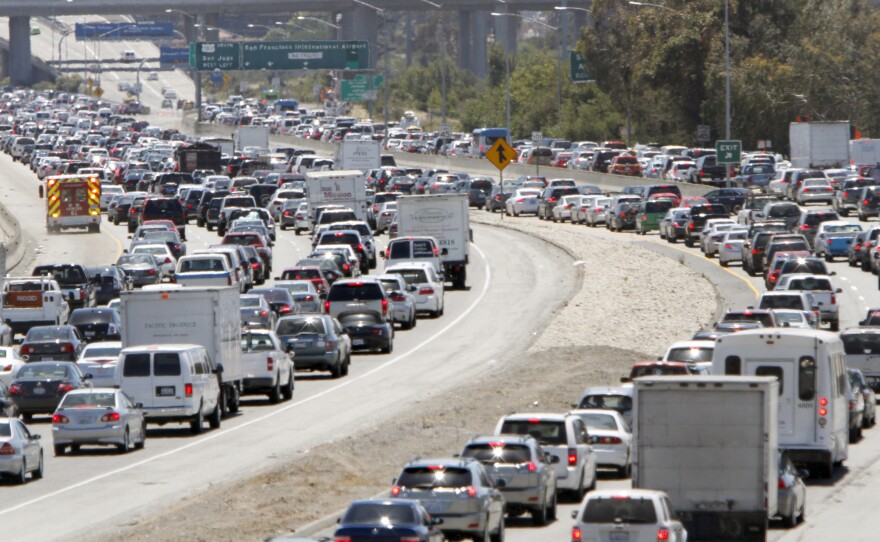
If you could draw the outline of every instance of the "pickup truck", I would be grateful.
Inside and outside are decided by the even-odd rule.
[[[242,330],[241,340],[243,375],[242,395],[267,394],[271,403],[275,404],[283,399],[288,400],[292,398],[295,384],[294,362],[290,356],[283,348],[279,339],[274,331],[262,329]]]
[[[232,194],[224,197],[219,207],[217,221],[218,234],[224,236],[226,228],[229,223],[229,215],[233,209],[244,208],[249,208],[258,207],[253,196]]]
[[[85,267],[79,264],[51,264],[36,266],[31,274],[35,277],[50,276],[58,283],[71,309],[96,306],[96,295],[94,286]]]
[[[776,285],[773,291],[803,291],[810,294],[813,302],[818,309],[821,323],[829,323],[831,331],[839,331],[839,307],[836,296],[843,292],[840,288],[834,289],[829,277],[810,274],[804,274],[790,274],[782,275]]]
[[[229,286],[237,284],[225,256],[221,254],[201,254],[184,256],[178,260],[174,278],[175,282],[183,286]]]
[[[57,281],[47,277],[8,277],[3,279],[1,296],[0,317],[5,323],[12,328],[13,335],[17,333],[25,334],[32,326],[47,325],[57,325],[66,323],[71,310]]]

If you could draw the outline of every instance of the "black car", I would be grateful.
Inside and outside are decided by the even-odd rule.
[[[75,362],[68,361],[43,361],[27,363],[19,369],[9,387],[9,392],[24,420],[29,421],[34,414],[52,414],[66,393],[72,390],[91,386],[88,381],[90,377],[84,374]]]
[[[334,533],[334,540],[349,540],[353,542],[360,542],[370,540],[402,540],[424,542],[443,542],[444,534],[435,527],[444,521],[440,518],[432,518],[418,500],[406,499],[375,499],[351,502]],[[378,533],[382,533],[382,537],[378,538]]]
[[[139,219],[147,197],[139,197],[134,199],[129,209],[127,219],[127,229],[128,233],[134,233],[140,224]]]
[[[210,203],[214,199],[218,199],[222,200],[222,198],[229,194],[229,191],[223,190],[213,191],[209,190],[205,190],[202,195],[197,207],[196,211],[197,227],[205,227],[206,223],[206,218]]]
[[[815,239],[819,224],[823,222],[841,220],[836,211],[822,210],[812,210],[808,211],[804,211],[796,224],[792,228],[792,233],[803,234],[813,248]]]
[[[859,178],[846,179],[842,182],[835,193],[832,203],[832,208],[842,216],[847,217],[851,210],[857,210],[859,199],[863,188],[867,186],[872,186],[880,184],[880,182],[869,177],[857,177]]]
[[[133,279],[125,274],[121,269],[114,265],[113,266],[91,267],[87,268],[87,272],[91,281],[94,284],[96,304],[101,305],[105,305],[114,299],[120,297],[121,292],[129,290],[133,288]]]
[[[29,362],[46,360],[65,361],[75,361],[86,345],[78,329],[71,325],[59,325],[57,326],[33,326],[27,333],[20,347],[19,352],[22,358]]]
[[[91,307],[96,305],[96,295],[94,286],[85,267],[79,264],[49,264],[35,267],[31,275],[39,277],[48,275],[57,281],[70,308]]]
[[[875,217],[880,216],[880,187],[876,186],[865,186],[862,190],[859,196],[857,206],[858,220],[864,222],[870,217]]]
[[[513,194],[513,187],[506,185],[502,187],[498,185],[493,185],[491,192],[486,195],[484,203],[486,210],[493,213],[497,211],[504,212],[507,199]]]
[[[121,340],[121,321],[118,311],[108,308],[82,308],[73,311],[69,317],[68,324],[75,327],[86,342],[115,341]]]
[[[372,350],[376,349],[383,353],[391,353],[393,349],[393,337],[394,333],[392,323],[388,322],[378,311],[359,310],[357,311],[344,311],[338,315],[338,320],[350,337],[353,350],[364,349]]]
[[[704,196],[710,203],[723,205],[729,214],[739,211],[743,206],[747,198],[751,194],[750,190],[743,188],[721,188],[707,192]]]
[[[249,293],[255,295],[262,295],[267,301],[272,309],[279,317],[291,315],[295,313],[295,302],[289,290],[282,288],[261,288],[249,290]]]
[[[552,219],[552,208],[557,205],[563,196],[572,195],[579,195],[580,193],[576,187],[572,186],[555,186],[557,187],[546,188],[539,199],[537,215],[539,219],[546,220]]]
[[[696,205],[691,208],[691,213],[687,224],[685,241],[685,245],[689,247],[693,247],[696,241],[699,239],[700,233],[705,225],[707,220],[714,218],[729,218],[729,214],[723,204],[711,204]]]
[[[175,197],[154,197],[146,200],[138,217],[138,225],[142,225],[146,222],[152,220],[170,220],[176,226],[182,240],[186,242],[186,214],[180,200]]]
[[[188,191],[186,197],[182,203],[186,213],[186,220],[188,224],[198,213],[198,207],[203,195],[208,190],[201,188],[193,188]]]

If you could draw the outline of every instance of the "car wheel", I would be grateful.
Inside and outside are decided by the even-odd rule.
[[[279,375],[272,389],[268,395],[271,404],[278,404],[281,400],[281,390],[280,375]]]
[[[19,473],[15,478],[16,484],[23,485],[27,483],[27,468],[26,461],[24,458],[22,461],[22,465],[21,469]]]
[[[693,248],[694,244],[692,240],[688,237],[686,237],[684,242],[687,247],[689,248]]]
[[[841,209],[837,212],[839,212],[840,216],[844,217],[848,217],[849,215],[849,210],[845,209]]]
[[[66,446],[64,445],[54,445],[53,450],[54,448],[54,455],[57,456],[62,456],[64,455],[66,450]]]
[[[729,263],[725,260],[721,260],[719,257],[719,265],[722,267],[728,267]]]
[[[823,255],[826,262],[832,262],[833,260],[833,256],[828,253],[824,253]]]
[[[210,428],[215,429],[219,429],[221,425],[222,414],[220,405],[218,397],[218,402],[211,414],[209,420],[208,419]]]
[[[486,522],[487,523],[482,533],[478,534],[475,533],[472,537],[473,542],[490,542],[489,530],[488,521],[488,516]]]
[[[558,510],[558,505],[556,492],[554,491],[551,505],[550,505],[548,513],[548,518],[551,520],[557,520]]]
[[[145,444],[147,436],[146,435],[146,424],[144,423],[141,429],[141,438],[133,447],[137,450],[141,450],[145,448]]]
[[[548,504],[546,501],[541,504],[541,506],[532,510],[531,513],[532,524],[536,526],[543,526],[547,525],[548,521]]]
[[[206,223],[206,227],[209,232],[212,231],[213,231],[213,225],[209,223]]]
[[[334,367],[331,368],[331,375],[333,379],[338,378],[342,376],[342,372],[344,363],[338,356],[337,358],[337,362]]]
[[[300,235],[300,231],[302,231],[298,228],[295,228],[294,231],[295,231],[295,235],[298,236]]]
[[[200,404],[197,414],[194,418],[190,423],[191,428],[191,432],[193,435],[197,435],[201,434],[203,430],[204,416],[202,412],[202,405]]]
[[[491,542],[504,542],[505,536],[505,521],[503,515],[500,520],[499,526],[496,532],[492,534],[490,538]]]
[[[78,444],[74,444],[72,445],[71,446],[71,452],[76,453],[80,451],[80,445]]]
[[[117,445],[117,449],[119,453],[124,454],[129,453],[131,445],[130,440],[130,436],[129,429],[126,427],[123,439],[123,443]]]
[[[43,454],[41,451],[39,459],[38,467],[32,474],[32,479],[37,480],[42,479],[44,475],[44,465]]]
[[[387,354],[388,354],[392,353],[393,349],[393,342],[389,341],[389,343],[387,347],[382,348],[381,352]]]
[[[294,392],[295,384],[294,385],[295,379],[294,372],[292,369],[289,373],[287,385],[282,389],[282,394],[285,400],[291,400],[293,396]]]
[[[867,221],[867,217],[863,214],[860,211],[858,214],[858,220],[861,222],[863,222]]]

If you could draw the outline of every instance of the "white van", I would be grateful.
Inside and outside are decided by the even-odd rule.
[[[840,465],[848,456],[848,440],[849,417],[847,394],[847,377],[843,342],[837,334],[809,329],[777,328],[748,330],[718,338],[713,355],[713,375],[775,376],[780,381],[778,446],[785,450],[792,461],[798,464],[809,464],[825,477],[831,478],[834,466]]]
[[[410,263],[423,262],[430,263],[443,281],[444,277],[441,255],[448,249],[439,250],[437,241],[431,237],[401,237],[389,241],[386,250],[380,254],[385,260],[385,269],[401,263]]]
[[[178,344],[158,345],[136,346],[123,349],[120,353],[114,380],[116,386],[123,390],[134,402],[142,403],[146,422],[162,424],[174,422],[190,423],[192,434],[200,434],[206,417],[212,429],[220,428],[221,419],[221,390],[217,373],[221,369],[214,366],[204,347],[196,345]]]

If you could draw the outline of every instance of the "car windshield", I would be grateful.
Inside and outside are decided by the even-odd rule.
[[[351,505],[342,518],[341,523],[346,524],[363,524],[388,526],[402,524],[412,524],[417,523],[413,509],[408,505],[369,503],[356,503]]]
[[[67,377],[69,373],[69,368],[65,365],[61,364],[43,363],[31,363],[23,366],[16,375],[16,379],[62,379]]]
[[[335,284],[331,288],[327,298],[328,301],[343,301],[366,300],[378,300],[384,298],[384,292],[381,286],[377,283],[345,283],[341,284]]]
[[[265,333],[252,333],[242,333],[241,340],[241,345],[242,351],[271,351],[275,349],[275,347],[269,335]]]
[[[832,289],[831,283],[828,279],[816,277],[807,277],[803,278],[791,279],[788,284],[788,289],[793,290],[822,291],[831,291]]]
[[[809,307],[805,307],[803,300],[800,295],[774,295],[772,296],[765,296],[761,299],[760,308],[765,309],[784,309],[805,310]]]
[[[829,225],[826,225],[824,229],[825,233],[833,234],[846,233],[857,233],[861,231],[861,227],[857,224],[833,224]]]
[[[193,259],[186,259],[180,262],[180,272],[213,271],[224,271],[223,262],[221,258],[197,258]]]
[[[742,322],[746,321],[759,323],[765,327],[774,327],[773,317],[769,314],[764,312],[755,313],[750,311],[745,311],[743,312],[729,312],[723,317],[722,322]]]
[[[113,408],[116,406],[115,393],[111,392],[93,392],[91,393],[68,393],[60,404],[60,408],[93,408],[97,407],[104,408]]]
[[[290,301],[289,296],[289,292],[285,289],[279,288],[254,289],[250,291],[253,295],[261,295],[268,300],[266,301],[280,303]]]
[[[471,444],[466,446],[461,455],[462,457],[475,459],[485,464],[520,464],[530,462],[532,458],[529,447],[524,445],[499,442]]]
[[[157,255],[167,255],[167,246],[149,245],[145,246],[138,246],[133,249],[132,253],[143,253]]]
[[[405,281],[408,285],[425,283],[429,281],[425,270],[421,269],[395,269],[393,272],[402,276]]]
[[[527,420],[505,420],[503,423],[501,433],[505,434],[522,435],[530,435],[544,445],[563,445],[567,444],[567,438],[565,426],[565,422],[561,421],[543,421],[539,419],[531,419]]]
[[[44,327],[42,328],[32,328],[27,334],[25,340],[26,342],[39,341],[62,340],[66,340],[70,339],[68,329],[57,327]]]
[[[711,362],[714,349],[714,347],[697,347],[685,347],[671,348],[667,356],[667,361],[691,363],[700,362]]]
[[[281,283],[276,282],[275,285],[276,287],[288,289],[287,290],[292,293],[311,293],[313,288],[310,282],[303,282]]]
[[[90,323],[108,323],[113,321],[112,311],[108,309],[100,310],[86,309],[88,310],[75,310],[71,315],[68,322],[71,325]]]
[[[50,274],[61,285],[79,284],[87,282],[87,277],[79,267],[47,267],[41,266],[34,270],[34,276],[41,276],[45,274]]]
[[[578,407],[582,409],[587,408],[595,408],[599,409],[606,408],[623,412],[632,409],[632,398],[626,395],[592,394],[584,397]]]
[[[260,307],[261,305],[260,297],[256,296],[240,296],[240,308],[249,308]]]
[[[800,216],[800,208],[794,204],[788,204],[784,205],[775,205],[771,207],[767,213],[767,217],[774,218],[780,218]]]
[[[653,501],[649,499],[639,498],[632,498],[625,496],[617,496],[609,498],[590,498],[583,513],[582,522],[587,523],[605,523],[610,524],[633,523],[656,523],[657,518]]]
[[[875,355],[880,354],[880,334],[870,333],[857,333],[847,334],[845,333],[840,335],[844,345],[845,353],[849,355]]]
[[[119,354],[121,350],[121,347],[93,346],[87,346],[82,355],[85,358],[91,357],[94,358],[98,357],[107,358],[116,358]]]
[[[456,488],[465,487],[473,485],[471,473],[468,469],[432,465],[424,467],[410,467],[405,469],[398,479],[396,485],[411,488],[431,489],[432,488]]]
[[[145,255],[131,254],[126,255],[122,255],[117,261],[117,266],[132,265],[154,265],[155,261],[151,256]]]
[[[779,327],[799,325],[806,323],[806,319],[804,314],[800,312],[793,312],[781,311],[776,314],[776,320]]]
[[[276,328],[276,332],[279,336],[283,336],[307,334],[325,334],[326,332],[323,320],[319,318],[296,318],[292,319],[282,319],[278,321]]]
[[[584,422],[588,429],[601,430],[611,430],[613,431],[618,429],[616,421],[612,415],[596,413],[587,413],[587,414],[578,415]]]

